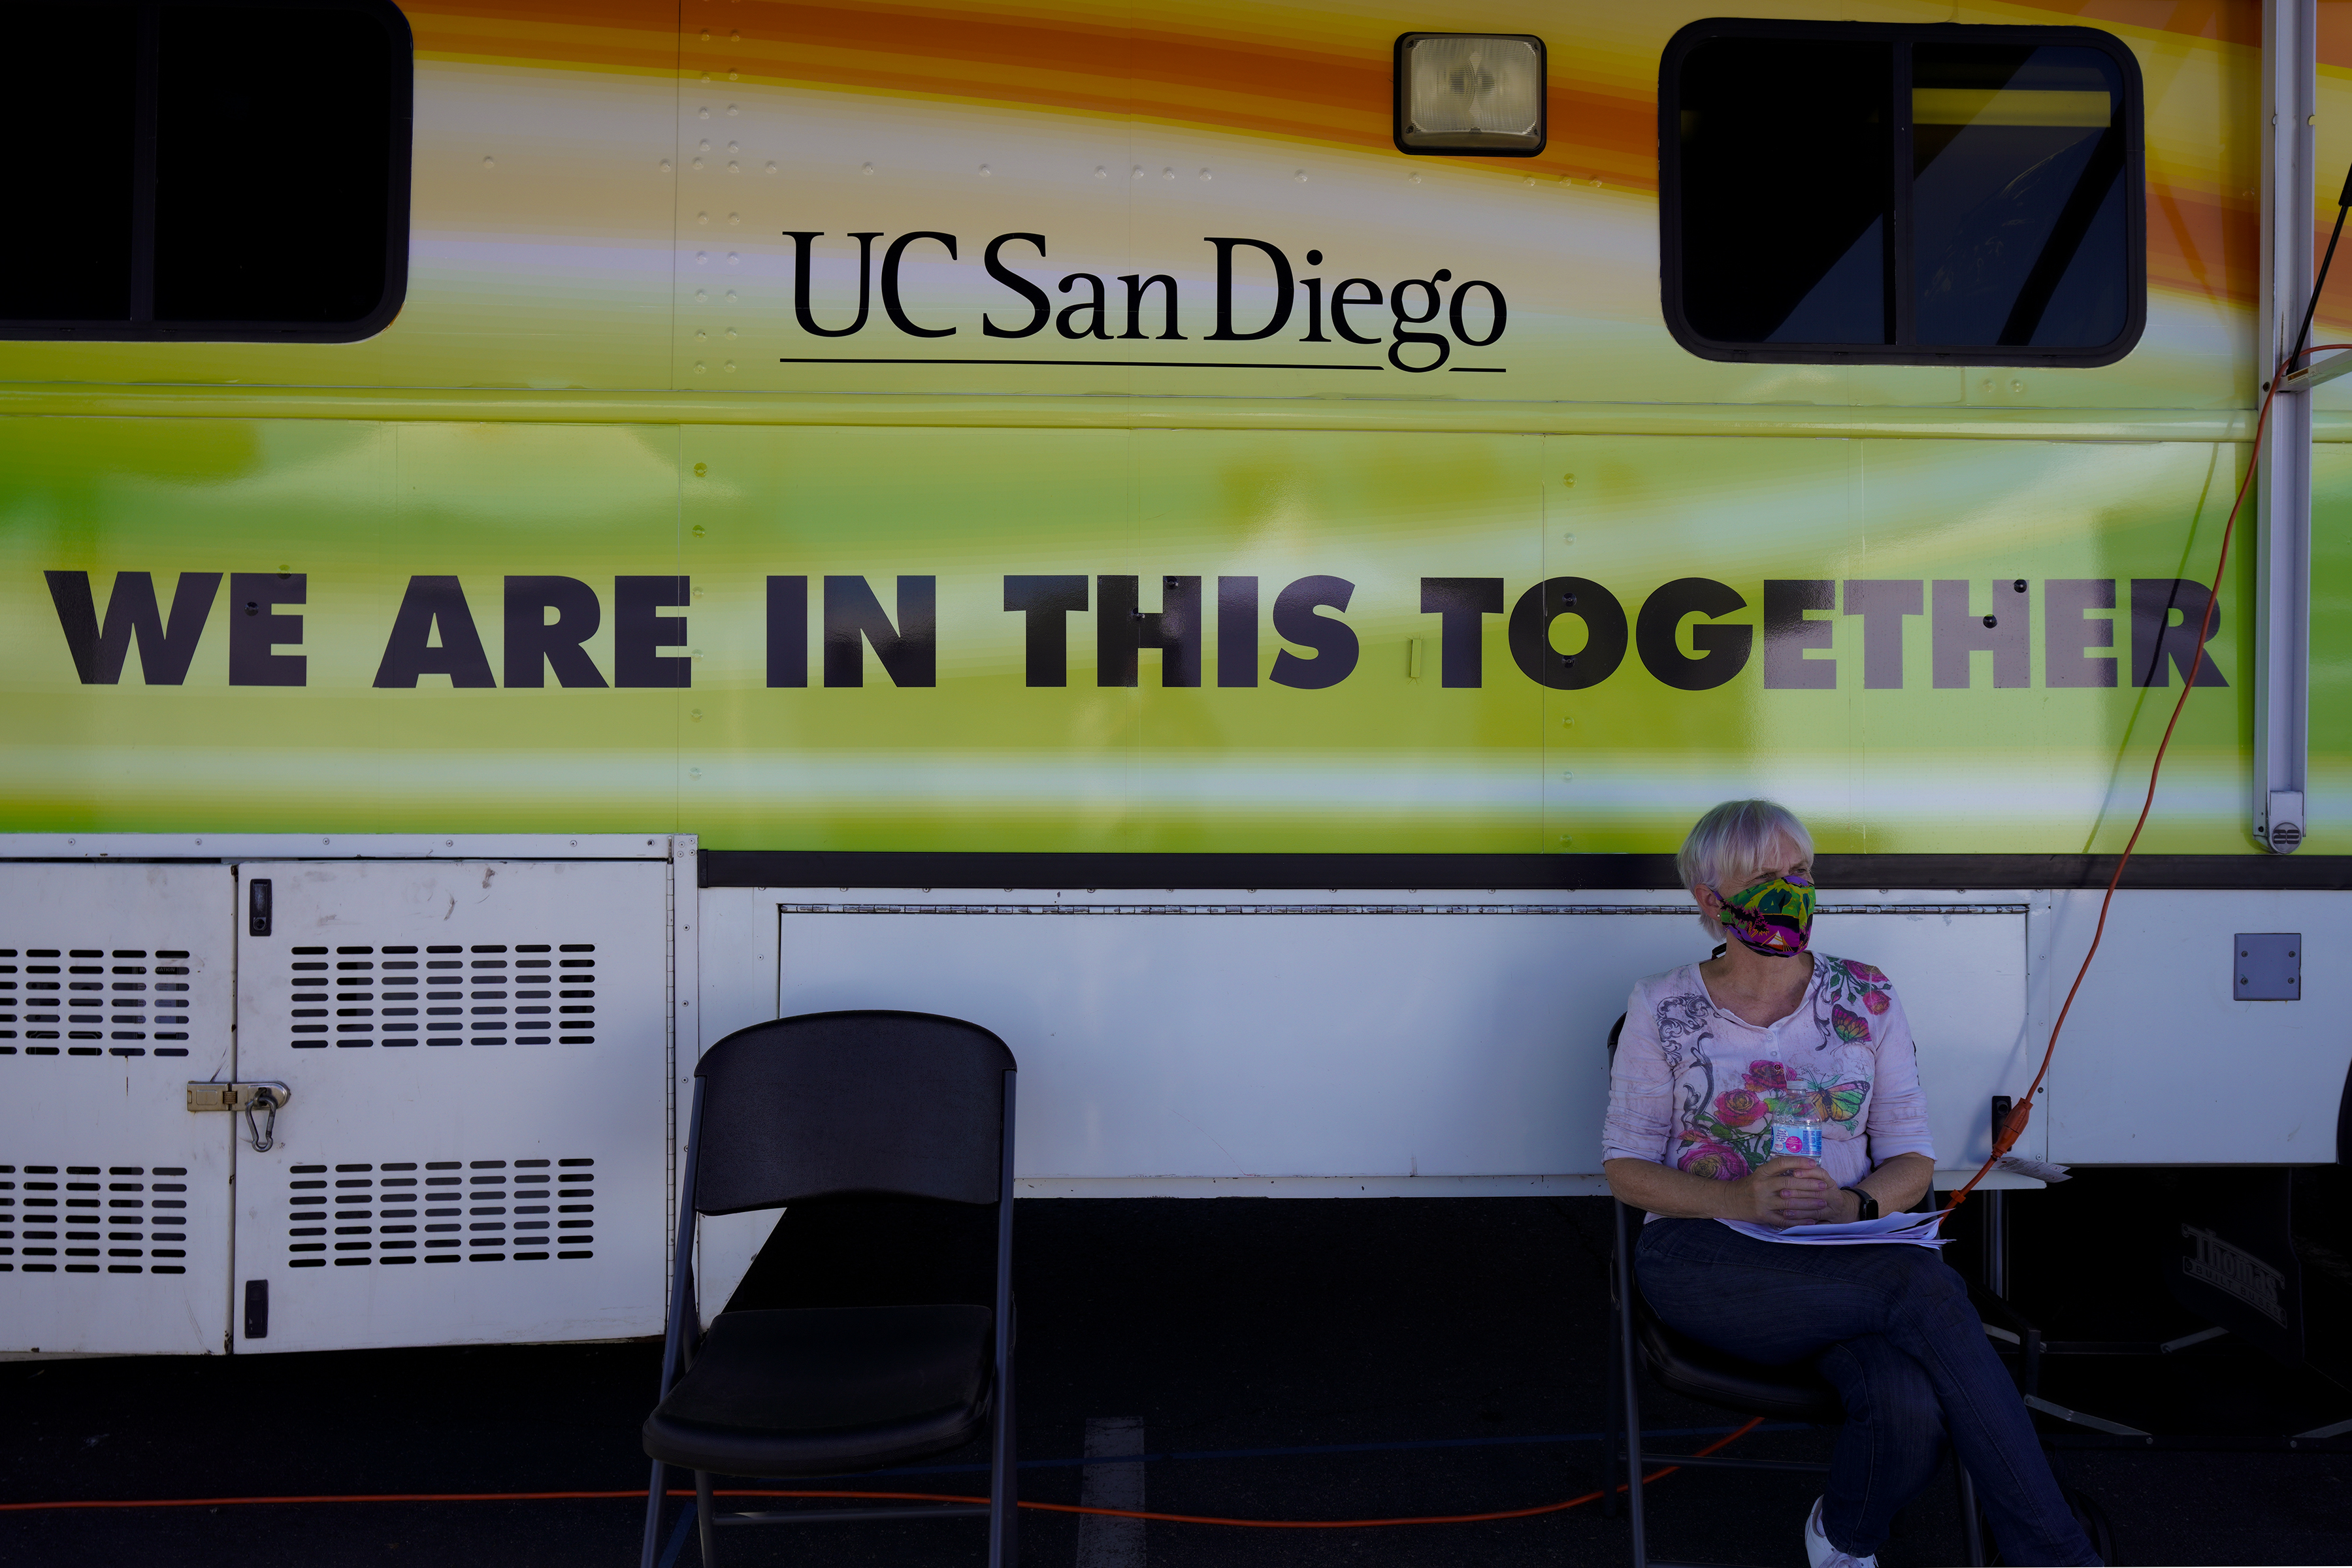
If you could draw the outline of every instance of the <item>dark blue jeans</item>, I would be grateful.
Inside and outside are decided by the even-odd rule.
[[[1977,1487],[2004,1562],[2045,1564],[2095,1564],[2099,1560],[2064,1502],[2011,1379],[1988,1343],[1961,1279],[1934,1250],[1905,1245],[1811,1247],[1759,1241],[1709,1219],[1659,1219],[1644,1226],[1636,1249],[1639,1288],[1659,1317],[1682,1331],[1735,1355],[1771,1365],[1811,1360],[1842,1394],[1848,1418],[1836,1441],[1823,1507],[1823,1531],[1837,1549],[1859,1556],[1874,1554],[1887,1537],[1895,1512],[1925,1489],[1937,1470],[1947,1432]]]

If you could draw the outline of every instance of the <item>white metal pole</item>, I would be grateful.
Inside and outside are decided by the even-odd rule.
[[[2256,481],[2255,639],[2252,826],[2255,837],[2274,853],[2291,853],[2304,842],[2307,754],[2312,431],[2308,388],[2282,388],[2274,398]],[[2263,191],[2257,383],[2265,391],[2283,358],[2291,352],[2311,288],[2314,240],[2316,0],[2263,0]]]

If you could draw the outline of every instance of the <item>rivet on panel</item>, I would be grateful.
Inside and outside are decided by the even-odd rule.
[[[778,171],[778,165],[772,161],[766,163],[764,173],[771,175],[775,174]]]
[[[991,165],[983,164],[979,167],[978,173],[981,176],[988,176],[992,174]]]
[[[695,170],[700,170],[703,166],[703,162],[701,158],[698,157],[691,161],[690,167]]]
[[[740,164],[730,159],[727,165],[727,172],[731,174],[740,173]]]
[[[737,368],[735,361],[730,360],[724,362],[723,368],[727,372],[734,372]]]
[[[706,331],[698,329],[694,335],[697,342],[707,341],[708,334]]]
[[[668,174],[673,172],[671,162],[667,159],[659,161],[659,172]]]
[[[697,374],[703,374],[707,371],[707,365],[702,362],[698,361],[694,363],[693,369]]]
[[[691,528],[690,532],[692,537],[698,539],[706,537],[706,531],[704,525],[697,524]]]
[[[861,173],[866,175],[872,175],[875,171],[872,162],[867,162],[862,164]],[[769,166],[772,169],[772,164]]]
[[[1303,170],[1298,170],[1294,173],[1294,180],[1297,183],[1308,183],[1309,177],[1307,172]]]
[[[1212,172],[1204,168],[1200,171],[1198,177],[1202,182],[1209,182],[1213,177]]]
[[[710,110],[706,106],[698,109],[698,118],[707,121],[710,118]]]
[[[494,167],[494,158],[486,155],[482,160],[482,167],[489,169]]]
[[[698,289],[693,296],[698,302],[706,301],[708,298],[708,289]]]
[[[1422,183],[1422,177],[1420,174],[1414,173],[1408,175],[1408,183],[1418,185]]]
[[[689,718],[696,721],[699,721],[703,716],[702,710],[698,709],[690,711]]]
[[[729,341],[735,341],[739,335],[736,329],[730,327],[725,330],[724,336]]]
[[[739,264],[740,260],[740,254],[735,252],[729,252],[727,258],[728,264],[731,266]]]
[[[726,112],[729,117],[737,117],[740,112],[739,106],[732,104],[727,106]]]
[[[709,252],[698,251],[696,255],[697,265],[707,265],[709,260]]]
[[[740,222],[740,213],[730,213],[727,220],[730,226],[739,226]],[[730,164],[731,170],[733,165]]]
[[[1172,167],[1164,167],[1161,177],[1165,180],[1172,181],[1177,177]]]
[[[696,477],[706,477],[708,470],[708,464],[700,462],[694,464],[692,470]]]
[[[699,225],[708,225],[709,221],[709,216],[708,212],[698,212],[696,222]]]
[[[737,302],[737,294],[734,289],[730,289],[724,293],[724,299],[726,302],[731,304]]]
[[[1094,176],[1097,179],[1108,179],[1107,167],[1097,165],[1094,171]]]

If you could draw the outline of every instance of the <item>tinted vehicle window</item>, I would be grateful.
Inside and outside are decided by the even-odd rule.
[[[1662,73],[1662,237],[1666,319],[1686,348],[1711,359],[2103,363],[2129,352],[2145,316],[2137,68],[2119,43],[2086,28],[1910,27],[1715,22],[1687,27],[1669,47]]]
[[[92,5],[0,6],[0,22],[16,67],[0,100],[0,134],[10,152],[5,217],[0,230],[0,313],[40,320],[127,316],[131,293],[134,76],[125,66],[135,58],[138,18],[128,7]],[[30,68],[33,61],[114,62],[108,69]]]
[[[377,331],[397,311],[405,285],[412,47],[404,21],[388,0],[330,0],[238,7],[158,1],[140,5],[0,5],[0,25],[25,69],[0,107],[0,121],[18,153],[7,244],[0,248],[0,336],[33,338],[351,341]]]

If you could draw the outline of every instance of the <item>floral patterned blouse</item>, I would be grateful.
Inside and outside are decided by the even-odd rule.
[[[1851,1184],[1890,1158],[1906,1152],[1934,1156],[1908,1021],[1886,975],[1872,965],[1816,952],[1812,977],[1794,1012],[1770,1027],[1756,1026],[1714,1003],[1695,963],[1645,978],[1633,991],[1612,1068],[1602,1156],[1654,1161],[1716,1180],[1737,1180],[1769,1160],[1769,1121],[1775,1101],[1810,1112],[1822,1122],[1824,1171],[1841,1186]]]

